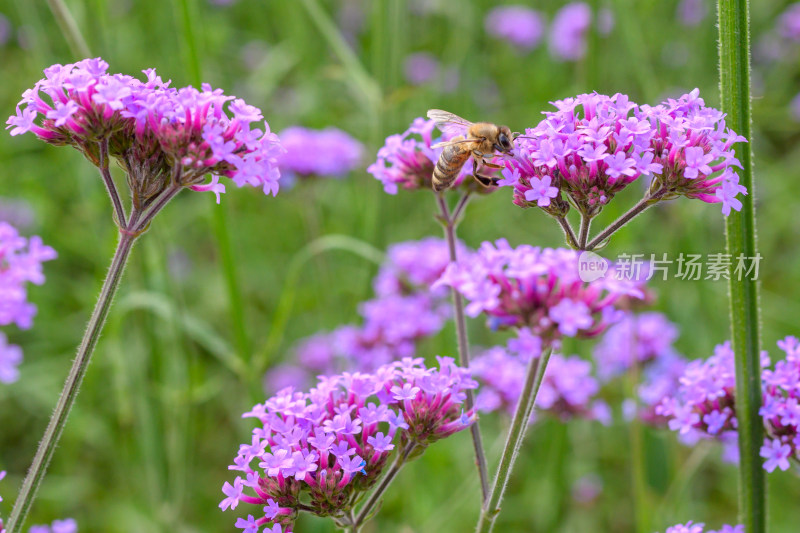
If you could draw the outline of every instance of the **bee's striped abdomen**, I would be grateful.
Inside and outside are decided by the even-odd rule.
[[[432,183],[434,190],[438,192],[448,188],[456,178],[459,172],[471,154],[471,151],[466,148],[465,144],[454,144],[445,147],[434,169],[432,178]]]

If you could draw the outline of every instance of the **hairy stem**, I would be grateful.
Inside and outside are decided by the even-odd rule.
[[[501,458],[489,497],[482,508],[480,517],[476,529],[476,533],[486,533],[490,532],[500,511],[500,503],[505,491],[524,437],[525,433],[550,356],[553,348],[549,347],[543,351],[539,358],[532,358],[528,365],[523,388],[514,414]]]
[[[566,241],[569,246],[574,249],[578,249],[578,243],[576,235],[572,227],[564,216],[559,217],[554,217],[559,224],[564,232]]]
[[[767,492],[760,451],[763,441],[763,423],[759,413],[761,401],[760,330],[759,288],[757,280],[746,276],[738,280],[731,271],[729,284],[732,342],[735,355],[736,394],[740,459],[739,472],[739,517],[747,533],[762,533],[766,531],[766,502]],[[719,53],[720,86],[722,107],[729,127],[752,142],[750,82],[750,37],[748,0],[718,1]],[[742,165],[740,180],[750,193],[742,199],[741,212],[732,212],[726,221],[726,236],[727,252],[732,257],[754,258],[758,255],[755,220],[755,195],[752,167],[752,148],[750,142],[738,144],[736,154]]]
[[[653,205],[665,195],[667,190],[663,188],[653,194],[647,194],[628,211],[607,227],[604,230],[581,249],[590,251],[600,245],[614,233],[648,208]]]
[[[589,234],[591,223],[591,219],[588,215],[582,214],[579,232],[579,238],[578,243],[579,249],[583,250],[586,249],[587,242]]]
[[[362,524],[372,511],[391,483],[407,461],[410,455],[416,447],[416,443],[410,443],[402,450],[398,450],[398,454],[394,462],[379,484],[370,496],[361,509],[352,523],[352,531],[357,532]]]
[[[118,227],[123,228],[127,226],[126,214],[123,206],[116,186],[110,173],[109,166],[108,143],[107,137],[98,142],[99,148],[99,168],[105,185],[113,206],[115,214],[115,221]]]
[[[457,262],[457,243],[456,230],[459,219],[463,212],[469,198],[469,193],[465,193],[460,200],[452,216],[443,194],[436,194],[440,211],[440,215],[448,245],[451,263]],[[464,309],[463,297],[455,288],[451,288],[457,339],[457,345],[460,365],[464,368],[468,368],[470,363],[469,346]],[[470,428],[479,476],[483,502],[487,500],[489,490],[488,469],[478,419]],[[468,411],[474,409],[474,396],[472,390],[467,390],[465,404]]]
[[[43,479],[67,420],[68,415],[76,399],[91,357],[98,340],[123,273],[124,268],[136,237],[127,233],[120,233],[119,241],[108,272],[78,351],[54,412],[51,417],[27,475],[16,500],[7,525],[7,533],[16,533],[21,532],[24,520],[34,500],[37,491]]]

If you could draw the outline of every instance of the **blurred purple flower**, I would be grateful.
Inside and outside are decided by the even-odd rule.
[[[7,17],[0,13],[0,46],[4,46],[9,40],[12,34],[12,27],[10,22]]]
[[[707,0],[681,0],[677,9],[677,18],[683,25],[691,27],[699,25],[704,20],[708,14],[708,9]]]
[[[557,12],[551,24],[549,36],[549,49],[552,55],[557,59],[568,61],[575,61],[581,59],[586,51],[586,33],[590,26],[592,18],[591,8],[585,2],[573,2],[565,5]]]
[[[704,523],[694,523],[692,520],[684,524],[680,524],[667,528],[666,533],[703,533],[704,531]],[[721,529],[717,531],[708,530],[705,533],[744,533],[744,525],[739,525],[733,526],[727,525],[723,525]]]
[[[791,115],[794,119],[796,121],[800,122],[800,93],[798,93],[792,100],[790,104],[790,111]]]
[[[521,5],[507,5],[493,8],[487,15],[484,22],[484,26],[487,33],[497,38],[505,40],[523,51],[530,51],[538,45],[543,35],[544,29],[544,21],[542,15],[537,11]]]
[[[434,55],[426,52],[418,52],[407,56],[404,63],[404,72],[406,80],[412,85],[417,86],[432,82],[438,78],[440,73],[440,64]]]
[[[26,201],[9,198],[0,198],[0,222],[5,222],[19,229],[24,230],[30,228],[35,223],[35,214],[31,206]]]
[[[796,2],[788,6],[784,12],[778,17],[777,26],[779,35],[788,40],[796,42],[800,41],[800,2]]]
[[[15,382],[19,377],[19,372],[18,367],[21,363],[23,358],[22,350],[19,346],[13,345],[7,343],[7,338],[4,333],[0,331],[0,383],[5,383],[7,384]]]
[[[304,177],[310,176],[327,177],[342,177],[360,166],[364,151],[363,145],[345,132],[332,127],[321,130],[315,130],[294,126],[284,130],[278,136],[285,150],[278,158],[278,164],[282,171]]]

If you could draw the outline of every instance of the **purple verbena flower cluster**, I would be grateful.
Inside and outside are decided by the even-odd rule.
[[[657,106],[637,105],[620,93],[610,96],[593,93],[553,102],[558,111],[545,113],[547,118],[534,128],[526,130],[526,138],[519,138],[512,156],[508,156],[500,185],[514,186],[514,203],[522,207],[538,206],[553,216],[564,216],[571,205],[561,196],[567,194],[583,215],[594,216],[618,193],[640,177],[649,178],[651,183],[647,197],[651,203],[681,196],[696,198],[709,203],[721,202],[724,215],[742,207],[737,195],[747,193],[733,167],[741,167],[733,149],[734,143],[747,141],[725,126],[724,113],[706,106],[696,90],[677,99],[669,99]]]
[[[507,41],[512,45],[523,51],[530,51],[538,45],[544,33],[545,23],[542,15],[537,11],[521,5],[506,5],[493,8],[487,15],[484,21],[484,26],[487,33],[492,36]]]
[[[22,329],[30,328],[36,312],[36,306],[28,301],[26,288],[29,282],[40,286],[45,280],[42,267],[43,262],[54,259],[57,255],[51,247],[44,245],[38,235],[28,238],[22,237],[12,225],[0,221],[0,327],[13,324]],[[6,335],[0,331],[0,383],[11,383],[17,380],[19,376],[18,367],[22,361],[22,351],[18,346],[9,344]]]
[[[707,360],[696,360],[688,363],[679,381],[680,385],[675,395],[663,399],[661,404],[656,408],[656,413],[669,418],[668,424],[671,429],[689,437],[706,435],[717,436],[737,430],[738,422],[736,416],[734,395],[735,387],[734,357],[730,342],[715,346],[714,354]]]
[[[374,291],[378,296],[401,295],[412,294],[420,292],[430,292],[434,296],[445,298],[448,290],[432,290],[432,286],[442,275],[450,262],[449,248],[445,240],[434,237],[428,237],[417,241],[408,241],[394,244],[389,247],[386,254],[386,259],[380,268],[373,282]],[[456,244],[457,257],[467,260],[471,252],[460,240]]]
[[[473,318],[483,312],[489,315],[492,328],[529,328],[533,334],[539,336],[548,344],[562,336],[593,337],[603,332],[609,324],[620,318],[615,304],[623,297],[642,298],[643,293],[638,283],[615,279],[613,274],[589,283],[584,282],[579,278],[578,252],[573,250],[542,248],[524,245],[513,248],[502,238],[494,244],[485,241],[472,257],[449,265],[436,285],[447,285],[456,289],[469,302],[464,311]]]
[[[684,524],[680,524],[667,528],[666,533],[705,533],[730,533],[744,533],[745,531],[743,525],[739,525],[733,526],[725,524],[718,530],[712,530],[704,531],[705,524],[701,523],[694,523],[692,520]]]
[[[303,177],[313,176],[322,177],[343,177],[360,165],[364,152],[364,148],[362,144],[351,136],[339,129],[331,127],[321,130],[315,130],[297,126],[284,129],[278,136],[286,152],[278,156],[278,165],[285,178],[287,174]]]
[[[300,510],[337,519],[345,517],[351,510],[358,496],[372,487],[380,477],[390,456],[399,453],[408,458],[417,457],[430,444],[464,429],[476,420],[474,411],[464,411],[465,390],[477,387],[467,370],[457,367],[450,358],[438,357],[439,369],[425,367],[420,359],[407,358],[378,368],[374,373],[347,373],[321,377],[316,387],[304,394],[288,387],[242,416],[258,418],[261,425],[253,430],[252,441],[242,445],[231,469],[243,473],[231,484],[226,481],[222,490],[226,497],[219,505],[223,510],[234,509],[241,501],[264,508],[264,515],[257,519],[240,520],[237,526],[252,532],[269,523],[279,524],[290,532]]]
[[[250,127],[264,120],[260,110],[205,84],[199,90],[192,87],[170,88],[153,69],[144,70],[146,81],[122,74],[107,74],[108,64],[99,57],[65,65],[56,64],[44,70],[45,77],[24,93],[15,113],[7,122],[13,136],[31,132],[43,141],[56,145],[70,145],[81,151],[94,165],[101,165],[102,143],[107,143],[109,155],[116,158],[128,175],[134,193],[144,202],[160,193],[170,182],[201,191],[213,191],[218,197],[226,188],[219,181],[220,176],[230,177],[237,186],[249,185],[261,187],[265,193],[277,194],[279,174],[277,159],[282,150],[277,137],[265,121],[262,129]],[[206,174],[211,174],[211,182],[204,183]]]
[[[541,350],[541,341],[523,328],[518,339],[513,339],[508,349],[498,346],[488,349],[473,360],[470,366],[473,376],[480,384],[479,392],[476,397],[476,407],[480,410],[489,412],[501,409],[512,415],[516,408],[524,383],[526,367],[531,357],[539,357]],[[607,404],[594,398],[599,391],[599,383],[592,375],[592,365],[578,356],[565,357],[554,353],[550,358],[535,404],[536,410],[545,411],[565,421],[575,417],[597,420],[606,423],[610,421],[610,414]],[[519,346],[526,346],[521,352]]]
[[[678,328],[659,312],[646,312],[641,314],[626,313],[624,317],[606,331],[594,350],[594,356],[597,362],[598,375],[603,381],[607,381],[625,372],[635,364],[642,367],[661,358],[675,354],[673,344],[678,336]]]
[[[760,414],[764,420],[767,436],[760,455],[766,459],[764,468],[771,473],[776,467],[786,471],[789,467],[789,459],[800,460],[800,340],[790,336],[778,342],[778,346],[785,354],[785,359],[776,362],[773,369],[764,369],[762,373],[763,399]]]

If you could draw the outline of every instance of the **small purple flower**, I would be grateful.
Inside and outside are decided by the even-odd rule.
[[[793,449],[788,445],[782,443],[780,439],[765,439],[765,443],[760,450],[760,456],[766,459],[763,466],[766,471],[771,473],[777,468],[783,471],[790,469],[790,464],[788,459]]]
[[[384,436],[384,433],[379,432],[374,436],[368,437],[367,442],[372,445],[376,452],[383,453],[391,450],[395,447],[392,443],[392,436]]]
[[[582,329],[588,329],[593,323],[590,310],[586,304],[582,302],[564,299],[549,310],[549,318],[558,324],[558,328],[561,334],[568,336],[574,336]]]
[[[243,529],[243,533],[259,533],[259,526],[253,515],[248,515],[246,519],[238,518],[235,524],[235,527]]]
[[[243,491],[243,483],[241,478],[237,477],[233,485],[227,482],[224,483],[222,490],[227,497],[220,502],[219,507],[224,511],[229,508],[234,509],[237,507]]]
[[[402,387],[394,386],[390,389],[393,395],[393,398],[399,401],[413,400],[416,396],[420,390],[419,387],[414,387],[409,383],[405,383]]]
[[[537,11],[521,5],[508,5],[493,8],[487,15],[484,22],[484,26],[487,33],[497,38],[503,39],[523,51],[533,50],[539,43],[543,35],[545,25],[542,15]]]
[[[559,188],[551,186],[551,178],[548,174],[540,178],[531,178],[530,183],[531,189],[525,192],[525,199],[530,202],[536,201],[538,206],[543,207],[550,205],[551,199],[557,197],[559,192]]]
[[[790,41],[800,42],[800,2],[796,2],[789,5],[783,13],[779,16],[777,24],[779,34],[784,38]]]
[[[366,466],[366,462],[358,455],[354,455],[352,458],[342,457],[337,459],[342,470],[346,474],[352,475],[352,474],[360,472],[364,475],[366,475],[364,468]]]
[[[77,522],[71,518],[60,520],[54,520],[51,525],[52,533],[77,533],[78,529]]]

